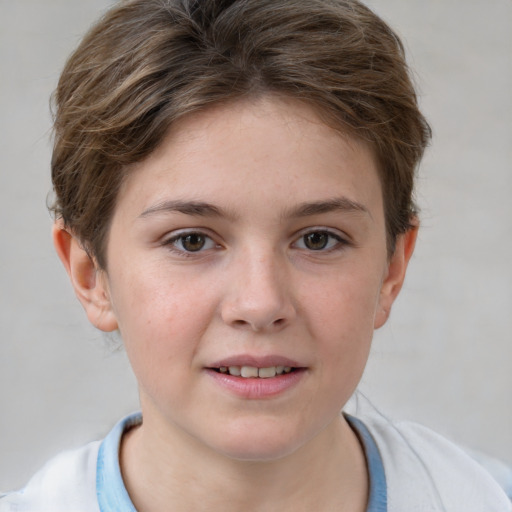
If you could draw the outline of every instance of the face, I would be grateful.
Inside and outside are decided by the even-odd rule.
[[[323,124],[310,107],[284,99],[267,98],[214,108],[180,121],[155,153],[132,169],[121,190],[108,239],[107,270],[97,287],[102,287],[110,311],[94,323],[107,330],[118,326],[139,383],[145,428],[158,424],[170,435],[181,436],[224,455],[240,459],[267,459],[291,453],[334,425],[341,409],[355,389],[365,366],[374,328],[382,325],[401,283],[403,264],[387,257],[382,194],[373,153],[362,143],[340,134]]]

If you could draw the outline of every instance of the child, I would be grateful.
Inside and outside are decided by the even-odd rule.
[[[403,282],[416,237],[418,221],[412,198],[414,172],[429,140],[430,129],[418,109],[399,39],[380,19],[354,0],[134,0],[119,3],[93,28],[67,63],[55,95],[56,113],[52,177],[56,195],[54,244],[91,323],[104,332],[119,330],[139,384],[142,414],[123,419],[103,441],[60,455],[39,472],[22,491],[0,499],[0,511],[168,511],[244,510],[259,511],[507,511],[511,504],[494,481],[457,448],[424,428],[409,424],[394,425],[363,403],[355,415],[339,414],[357,386],[367,359],[373,331],[385,323]]]

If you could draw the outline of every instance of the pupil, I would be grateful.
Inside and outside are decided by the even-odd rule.
[[[191,234],[183,237],[182,244],[185,249],[192,252],[198,251],[203,248],[205,244],[205,240],[203,236],[198,234]]]
[[[323,249],[327,246],[328,240],[328,236],[326,233],[318,232],[313,233],[305,235],[305,244],[309,249],[314,250],[319,250]]]

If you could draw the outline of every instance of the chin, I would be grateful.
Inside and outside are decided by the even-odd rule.
[[[217,442],[212,443],[212,447],[216,446],[215,450],[228,458],[240,461],[246,461],[263,462],[277,460],[285,457],[293,453],[305,443],[304,437],[298,435],[289,428],[284,427],[275,422],[270,422],[270,424],[263,424],[257,421],[254,425],[238,425],[234,428],[229,429],[220,434]]]
[[[222,449],[219,453],[230,459],[243,462],[269,462],[278,460],[290,455],[296,451],[298,446],[288,444],[267,443],[253,443],[249,446],[235,446],[231,445]]]

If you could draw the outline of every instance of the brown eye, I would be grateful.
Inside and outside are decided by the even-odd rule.
[[[305,247],[311,250],[321,250],[326,248],[329,242],[330,237],[329,233],[323,232],[314,232],[306,234],[303,238]]]
[[[206,237],[200,234],[196,233],[192,233],[187,235],[180,238],[183,249],[190,252],[195,252],[199,251],[205,247],[206,241]]]
[[[191,232],[182,232],[177,234],[173,237],[163,242],[163,246],[168,247],[173,252],[182,256],[190,256],[194,253],[201,253],[215,249],[219,247],[211,237],[201,232],[189,231]]]

